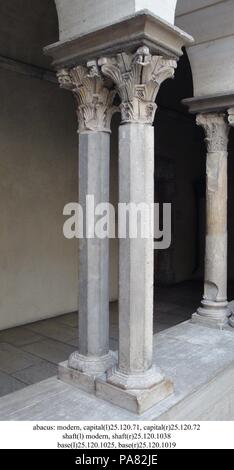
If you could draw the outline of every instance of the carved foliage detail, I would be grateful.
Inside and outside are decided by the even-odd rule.
[[[152,56],[147,47],[140,47],[135,54],[122,53],[112,58],[103,58],[98,61],[103,75],[112,79],[116,86],[121,99],[122,122],[132,122],[153,123],[156,107],[155,100],[161,84],[165,80],[174,76],[174,72],[177,65],[176,60],[165,59],[160,56]]]
[[[205,139],[207,146],[208,152],[228,151],[227,150],[229,127],[225,119],[225,114],[215,114],[209,113],[211,114],[202,114],[198,115],[196,121],[198,125],[203,127],[206,136]]]
[[[227,151],[229,127],[224,114],[201,114],[197,116],[197,124],[203,127],[205,134],[205,139],[207,146],[207,150],[208,150],[206,166],[207,182],[207,194],[209,195],[218,191],[224,191],[224,184],[226,168]],[[227,197],[223,193],[223,197]]]
[[[109,86],[100,74],[96,62],[88,62],[87,67],[83,66],[76,66],[69,70],[65,69],[60,70],[57,74],[58,80],[61,87],[72,91],[77,101],[77,110],[79,125],[79,132],[94,131],[110,131],[110,124],[113,113],[115,110],[113,107],[113,100],[116,92],[111,88]]]

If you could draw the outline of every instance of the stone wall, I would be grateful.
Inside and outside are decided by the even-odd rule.
[[[77,242],[65,239],[62,232],[64,220],[62,207],[69,202],[77,201],[78,180],[77,135],[77,123],[72,95],[68,92],[59,89],[57,85],[0,69],[1,106],[0,121],[1,136],[0,143],[1,164],[0,207],[1,220],[0,243],[0,330],[9,327],[76,310],[77,306],[77,273],[78,269]],[[111,243],[111,262],[110,271],[111,299],[117,298],[117,275],[118,271],[117,254],[118,243],[114,239]],[[114,202],[117,198],[117,126],[115,125],[112,142],[111,175],[112,173],[111,197]]]
[[[11,72],[0,70],[1,107],[0,120],[1,137],[0,142],[0,166],[1,170],[0,199],[1,228],[0,239],[0,329],[36,320],[76,309],[77,259],[75,244],[64,239],[62,231],[63,221],[63,207],[68,201],[77,199],[77,161],[76,157],[77,147],[76,122],[72,99],[68,93],[62,91],[55,85],[48,82],[33,79]]]

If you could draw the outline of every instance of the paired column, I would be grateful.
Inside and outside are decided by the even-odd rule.
[[[130,238],[129,233],[126,238],[120,238],[119,243],[119,356],[118,365],[108,372],[107,382],[97,380],[97,395],[132,411],[141,413],[172,393],[172,385],[170,381],[166,380],[161,370],[153,364],[153,250],[153,230],[149,230],[148,236],[144,239],[139,231],[136,238]],[[145,204],[145,208],[154,205],[154,130],[152,126],[156,109],[155,99],[161,83],[166,79],[173,76],[176,62],[151,55],[147,47],[141,47],[135,55],[122,53],[111,59],[103,59],[99,61],[103,74],[113,80],[116,85],[121,101],[121,109],[122,121],[119,131],[119,203]]]
[[[109,199],[109,172],[110,150],[110,124],[112,113],[112,106],[114,95],[113,89],[108,88],[104,80],[100,75],[94,62],[88,63],[87,67],[78,66],[68,70],[62,70],[57,74],[60,86],[71,90],[76,98],[79,127],[79,201],[86,217],[87,203],[87,196],[92,198],[90,202],[94,209],[98,203],[107,203]],[[109,350],[109,247],[108,238],[100,239],[94,233],[94,221],[87,218],[89,222],[84,235],[79,244],[79,350],[71,355],[68,362],[68,368],[75,370],[91,377],[104,373],[114,364],[113,354]],[[82,374],[71,375],[71,370],[68,374],[62,366],[60,370],[63,380],[70,377],[74,382],[76,378],[78,386],[86,383]],[[90,384],[94,386],[94,378]]]
[[[142,47],[134,54],[121,53],[112,58],[102,59],[88,63],[87,67],[78,66],[68,70],[61,70],[58,74],[60,85],[71,90],[76,98],[80,137],[79,150],[79,201],[85,209],[86,195],[94,195],[94,205],[109,200],[109,177],[110,123],[114,93],[109,87],[114,83],[121,100],[121,108],[122,121],[119,131],[119,203],[143,205],[151,216],[148,220],[149,225],[146,237],[139,230],[133,239],[127,230],[127,237],[119,239],[119,357],[117,367],[109,348],[109,278],[108,274],[109,262],[108,239],[88,238],[89,230],[80,242],[79,281],[79,351],[71,355],[67,366],[60,368],[62,379],[71,381],[78,386],[95,391],[98,396],[137,413],[143,412],[172,393],[173,388],[170,380],[165,379],[163,372],[153,363],[153,240],[154,168],[154,131],[152,125],[154,120],[156,108],[155,100],[161,83],[168,78],[173,77],[176,66],[176,61],[157,56],[152,56],[147,47]]]
[[[203,299],[200,306],[197,311],[192,317],[193,321],[200,322],[216,327],[223,328],[227,323],[228,310],[227,293],[227,154],[229,126],[225,115],[221,114],[209,114],[201,114],[197,116],[197,124],[203,127],[205,134],[205,139],[207,146],[206,175],[206,232],[205,255],[205,270],[204,293]]]

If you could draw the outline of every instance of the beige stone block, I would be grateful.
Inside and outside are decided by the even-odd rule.
[[[154,386],[148,389],[140,390],[125,390],[108,383],[101,379],[97,379],[96,384],[96,396],[122,408],[126,409],[129,411],[140,415],[155,405],[169,396],[173,393],[173,386],[171,380],[166,379]]]

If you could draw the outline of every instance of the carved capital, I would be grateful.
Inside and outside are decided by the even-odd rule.
[[[234,108],[230,108],[228,111],[228,120],[230,125],[234,127]]]
[[[206,137],[205,138],[206,143],[208,152],[214,152],[227,151],[228,139],[229,127],[224,114],[207,113],[209,114],[199,114],[196,119],[197,125],[202,126],[205,132]]]
[[[57,75],[60,86],[73,92],[77,103],[77,111],[79,126],[79,133],[103,131],[110,132],[110,126],[112,115],[117,110],[113,106],[113,100],[116,93],[107,81],[101,76],[96,61],[87,62],[87,66],[77,66],[70,69],[63,69],[58,72]]]
[[[101,58],[98,62],[101,68],[103,75],[111,79],[115,83],[121,99],[121,106],[122,122],[135,122],[152,124],[154,119],[155,113],[157,108],[155,102],[161,83],[167,79],[173,77],[177,64],[175,60],[166,59],[161,56],[152,56],[148,48],[144,46],[138,49],[135,54],[120,53],[111,58]]]

